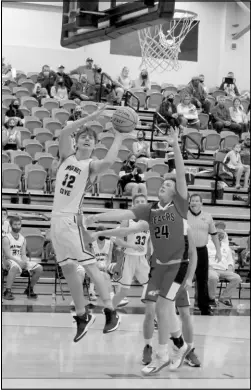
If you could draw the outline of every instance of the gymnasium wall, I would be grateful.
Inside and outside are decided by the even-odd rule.
[[[140,58],[130,57],[110,54],[110,42],[105,42],[73,50],[62,48],[60,42],[62,15],[61,6],[50,9],[37,10],[35,5],[29,4],[29,8],[23,9],[21,4],[16,3],[11,5],[3,2],[2,15],[2,55],[17,69],[25,71],[39,71],[43,64],[48,64],[55,69],[61,63],[65,65],[67,71],[83,63],[88,56],[92,57],[96,63],[101,65],[104,70],[109,72],[112,76],[116,76],[124,65],[130,67],[132,78],[136,78],[139,72]],[[248,33],[237,42],[237,50],[231,50],[226,29],[230,27],[228,21],[242,18],[241,10],[237,10],[238,6],[229,7],[226,2],[178,2],[178,8],[189,9],[197,13],[200,21],[199,30],[198,53],[198,62],[181,62],[182,67],[178,72],[172,71],[164,74],[152,73],[152,80],[160,82],[165,81],[177,84],[187,83],[193,75],[204,73],[206,78],[206,85],[211,86],[219,85],[223,76],[230,70],[234,71],[237,79],[237,83],[240,89],[248,88],[249,83],[250,53],[249,42],[251,33]]]

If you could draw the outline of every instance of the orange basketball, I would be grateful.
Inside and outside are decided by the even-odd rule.
[[[129,107],[119,107],[115,112],[112,117],[112,123],[115,129],[120,132],[125,133],[129,133],[134,130],[139,120],[138,116],[134,109],[133,109]]]

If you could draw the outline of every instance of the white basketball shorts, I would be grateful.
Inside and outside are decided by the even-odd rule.
[[[85,233],[81,226],[78,226],[76,216],[52,216],[51,221],[51,237],[52,243],[56,256],[57,261],[60,266],[71,263],[73,261],[80,263],[84,266],[90,264],[97,262],[95,256],[92,252],[92,249],[89,244],[87,239],[85,243]]]
[[[117,281],[120,284],[125,288],[130,288],[130,287],[132,283],[134,275],[138,281],[141,285],[147,284],[149,279],[149,275],[150,269],[149,265],[145,257],[145,255],[139,256],[125,254],[124,262],[123,266],[122,275],[121,279]]]

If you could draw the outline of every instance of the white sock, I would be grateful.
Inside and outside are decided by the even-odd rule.
[[[188,346],[190,350],[194,347],[194,343],[193,342],[191,343],[187,343]]]
[[[145,345],[153,346],[152,345],[152,339],[145,339]]]
[[[168,344],[160,345],[159,343],[157,350],[158,357],[159,355],[162,358],[166,357],[168,354]]]

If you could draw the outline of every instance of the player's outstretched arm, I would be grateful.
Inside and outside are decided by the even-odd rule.
[[[131,227],[121,227],[118,229],[111,229],[94,233],[95,237],[103,236],[112,237],[118,237],[123,238],[129,235],[129,234],[138,233],[147,230],[149,230],[149,226],[147,222],[145,221],[139,221],[138,223]]]
[[[119,222],[125,220],[136,219],[136,217],[133,211],[131,210],[116,210],[118,209],[107,212],[89,216],[85,219],[85,223],[87,227],[94,223],[99,222],[113,222],[115,221]]]
[[[178,192],[183,198],[187,199],[188,194],[186,181],[185,174],[185,168],[183,159],[179,145],[178,140],[178,130],[176,129],[171,128],[170,130],[170,134],[167,138],[167,142],[173,147],[174,156],[175,160],[176,172],[176,187]]]
[[[77,132],[78,128],[83,125],[90,121],[96,120],[100,115],[106,108],[107,105],[103,105],[97,110],[93,113],[84,118],[82,118],[68,125],[61,131],[59,139],[59,151],[60,157],[63,161],[65,159],[74,153],[73,143],[72,140],[71,136],[76,132]]]

